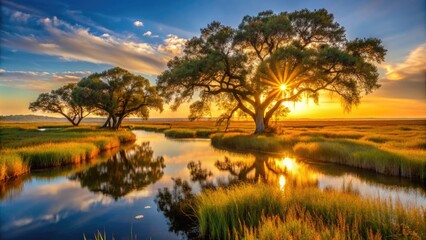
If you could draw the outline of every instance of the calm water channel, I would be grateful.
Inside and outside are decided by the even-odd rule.
[[[401,201],[402,203],[426,207],[426,191],[424,186],[417,185],[403,179],[387,177],[364,171],[358,171],[348,168],[330,164],[316,163],[296,159],[289,155],[275,156],[240,154],[215,149],[210,144],[210,140],[199,139],[177,140],[165,138],[163,134],[141,131],[134,131],[138,138],[135,145],[106,154],[93,163],[34,173],[6,183],[0,183],[0,239],[83,239],[83,234],[89,239],[93,239],[93,234],[98,231],[107,232],[107,239],[129,239],[132,234],[139,239],[178,239],[187,238],[186,231],[182,230],[182,222],[167,209],[167,199],[165,194],[159,195],[157,190],[167,188],[172,189],[177,179],[189,181],[193,193],[199,192],[202,187],[240,181],[264,181],[284,190],[289,186],[297,187],[314,186],[320,188],[349,189],[360,194]]]

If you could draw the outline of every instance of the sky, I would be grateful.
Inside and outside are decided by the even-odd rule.
[[[62,0],[49,1],[43,0],[1,0],[0,53],[0,115],[25,114],[33,114],[28,108],[29,103],[35,100],[40,93],[49,91],[70,82],[77,82],[83,77],[95,72],[100,72],[115,66],[123,67],[136,74],[141,74],[155,84],[156,76],[166,69],[167,60],[181,53],[186,40],[194,36],[199,36],[200,30],[214,20],[236,28],[245,15],[254,15],[265,10],[272,10],[277,13],[284,11],[289,12],[306,8],[311,10],[323,8],[334,14],[335,20],[345,28],[348,39],[371,37],[381,38],[387,51],[386,61],[378,66],[381,88],[363,98],[361,104],[348,113],[344,112],[337,98],[331,98],[327,95],[322,96],[318,105],[311,102],[304,102],[289,105],[292,111],[288,118],[426,118],[426,0],[362,0],[354,1],[316,0],[306,1],[284,0],[197,0],[175,1],[155,0],[116,1],[108,0],[99,1],[76,0],[72,1]],[[187,117],[189,112],[187,103],[176,112],[172,112],[167,105],[162,113],[151,112],[151,117]],[[36,112],[39,115],[52,115]]]

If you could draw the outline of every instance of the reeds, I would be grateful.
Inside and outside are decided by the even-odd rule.
[[[227,189],[221,189],[213,191],[206,191],[198,197],[196,209],[202,236],[214,239],[350,239],[426,239],[426,213],[424,209],[409,207],[405,208],[400,204],[377,198],[362,198],[358,195],[333,191],[324,192],[315,188],[293,189],[280,190],[272,186],[259,184],[255,185],[243,185]]]
[[[336,163],[371,170],[380,173],[388,175],[411,178],[417,181],[426,182],[426,140],[425,133],[426,127],[413,125],[409,128],[400,127],[400,128],[380,126],[374,128],[343,126],[324,127],[320,130],[311,131],[311,130],[298,127],[289,128],[281,135],[274,135],[270,136],[260,135],[235,134],[216,134],[211,137],[213,146],[230,150],[240,151],[271,152],[278,153],[284,151],[288,151],[302,157],[323,161]]]
[[[250,135],[235,133],[228,133],[226,134],[220,133],[211,136],[212,145],[219,148],[230,149],[238,151],[246,151],[273,152],[277,152],[282,151],[295,144],[299,140],[296,138],[292,138],[275,136],[255,135]]]
[[[9,128],[1,128],[2,146],[0,150],[0,180],[8,179],[25,173],[32,169],[55,167],[70,164],[81,163],[89,160],[97,156],[101,152],[120,146],[121,143],[131,142],[136,139],[135,135],[129,131],[111,131],[99,130],[87,128],[71,128],[55,130],[49,130],[45,132],[41,132],[33,129]]]
[[[165,136],[171,138],[209,138],[211,134],[212,134],[216,131],[215,130],[209,129],[185,129],[178,128],[174,129],[171,129],[164,131]]]
[[[0,156],[0,180],[5,179],[12,178],[23,174],[28,172],[29,168],[27,164],[25,163],[20,155],[15,153],[1,153]]]

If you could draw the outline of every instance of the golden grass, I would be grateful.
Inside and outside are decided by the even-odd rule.
[[[277,187],[261,184],[254,185],[243,185],[226,189],[212,190],[207,190],[197,197],[196,211],[200,226],[201,235],[215,239],[351,239],[426,239],[426,211],[420,208],[410,207],[404,207],[400,204],[377,198],[363,198],[358,195],[333,191],[322,191],[315,188],[288,188],[281,192]]]
[[[0,135],[2,139],[2,144],[0,150],[0,180],[9,179],[25,173],[32,169],[46,168],[66,165],[71,164],[81,163],[97,156],[101,152],[120,146],[120,144],[133,141],[137,138],[131,131],[114,131],[98,130],[92,127],[66,128],[54,129],[43,132],[39,131],[31,124],[25,128],[20,128],[10,124],[9,126],[0,128]]]
[[[217,134],[212,136],[212,144],[216,147],[240,151],[255,151],[279,153],[285,151],[310,159],[337,163],[371,170],[380,173],[396,176],[407,177],[419,181],[426,182],[426,126],[420,121],[395,122],[391,121],[385,122],[371,121],[369,126],[366,122],[347,122],[341,125],[335,125],[325,124],[320,126],[309,123],[305,125],[295,125],[280,129],[281,134],[268,136],[230,133],[226,134]],[[280,122],[281,126],[285,124]]]

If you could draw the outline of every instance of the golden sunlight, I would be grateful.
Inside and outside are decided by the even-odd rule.
[[[296,160],[288,157],[286,157],[280,161],[277,162],[278,167],[282,168],[280,169],[285,169],[289,172],[295,173],[296,172],[297,172],[298,167],[299,167],[297,163],[296,164]]]
[[[283,85],[280,85],[280,89],[281,91],[285,91],[287,88],[285,84],[281,84]]]
[[[284,175],[280,175],[279,180],[279,182],[280,190],[284,190],[285,184],[286,184],[286,180]]]

